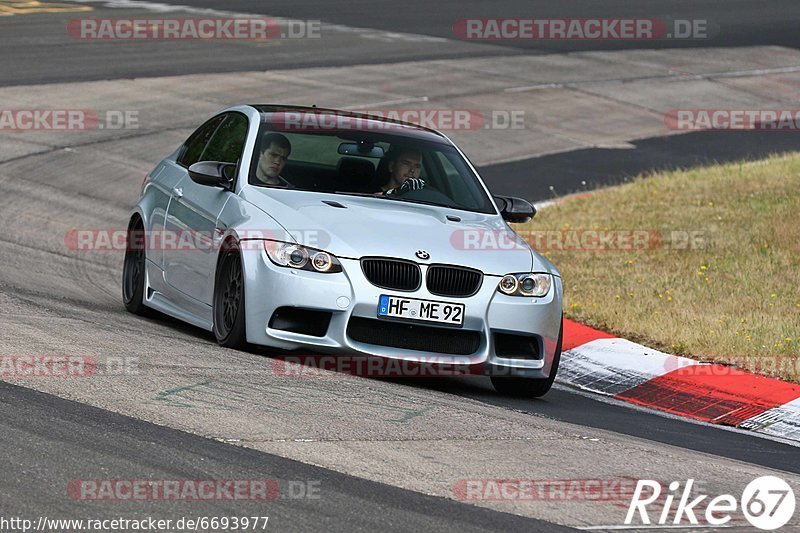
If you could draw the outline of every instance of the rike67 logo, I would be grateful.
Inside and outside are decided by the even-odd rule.
[[[709,500],[710,496],[702,493],[692,499],[694,479],[688,479],[682,489],[680,482],[674,481],[668,485],[668,492],[664,491],[660,482],[652,480],[638,480],[624,523],[628,526],[638,522],[645,526],[656,524],[662,526],[704,526],[724,526],[732,520],[733,514],[739,510],[753,527],[762,530],[775,530],[787,524],[793,518],[796,502],[792,488],[783,480],[775,476],[762,476],[750,482],[744,490],[739,501],[732,494],[721,494]],[[649,513],[655,510],[656,519],[652,520]],[[665,492],[665,499],[661,500],[662,492]],[[647,509],[652,505],[654,509]]]

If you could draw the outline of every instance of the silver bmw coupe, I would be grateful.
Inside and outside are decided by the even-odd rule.
[[[302,349],[342,356],[359,355],[443,365],[466,365],[488,375],[499,393],[534,397],[544,395],[551,387],[559,364],[562,340],[562,282],[558,270],[517,235],[508,224],[528,221],[536,212],[531,204],[519,198],[492,196],[471,163],[457,146],[439,131],[380,117],[327,109],[269,105],[237,105],[209,119],[147,175],[129,224],[122,284],[123,302],[129,311],[141,315],[155,310],[212,332],[222,347],[241,348],[249,343],[279,349]]]

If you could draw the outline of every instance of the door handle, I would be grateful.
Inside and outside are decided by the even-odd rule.
[[[181,188],[172,188],[172,197],[177,200],[181,199],[183,196],[183,192]]]

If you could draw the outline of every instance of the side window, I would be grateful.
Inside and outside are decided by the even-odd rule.
[[[223,119],[223,116],[218,116],[208,121],[191,135],[185,144],[185,148],[179,158],[178,163],[183,166],[188,167],[196,162],[200,161],[200,157],[210,139]]]
[[[247,135],[248,121],[244,115],[237,113],[229,113],[222,124],[216,131],[203,152],[201,158],[202,161],[215,161],[236,164],[241,157]]]

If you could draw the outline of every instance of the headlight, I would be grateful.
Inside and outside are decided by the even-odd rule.
[[[542,273],[521,273],[517,274],[508,274],[503,277],[499,283],[497,290],[505,294],[513,296],[538,297],[544,297],[549,293],[552,283],[552,278],[550,274]]]
[[[511,295],[517,292],[519,286],[519,282],[516,276],[512,275],[505,275],[501,280],[498,286],[498,290],[506,294]]]
[[[298,244],[276,241],[264,240],[264,246],[268,256],[273,263],[279,266],[323,273],[333,273],[342,272],[341,265],[336,257],[329,253],[324,251],[306,247]]]
[[[334,261],[332,256],[326,252],[322,251],[318,251],[313,255],[311,260],[313,268],[317,271],[322,272],[329,272],[334,265]]]

